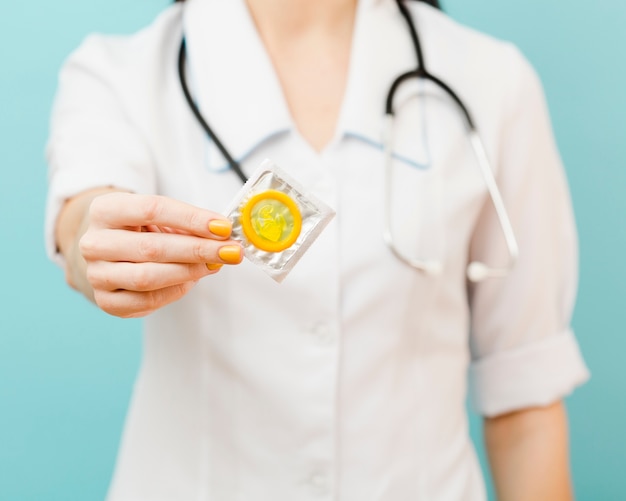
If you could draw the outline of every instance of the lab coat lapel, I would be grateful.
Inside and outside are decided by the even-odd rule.
[[[188,65],[187,74],[194,97],[203,115],[216,134],[237,161],[241,161],[258,146],[271,137],[291,129],[292,123],[278,80],[246,6],[244,0],[189,0],[184,8],[183,26],[187,44]],[[215,171],[227,168],[226,162],[211,140],[207,140],[208,167]]]
[[[416,67],[416,57],[407,26],[399,12],[396,3],[391,0],[370,0],[360,2],[356,23],[346,95],[338,129],[344,136],[363,141],[378,149],[383,149],[382,130],[386,99],[388,91],[397,76]],[[430,156],[425,135],[425,112],[423,104],[416,96],[424,86],[414,79],[400,87],[394,100],[397,115],[393,153],[396,158],[416,167],[427,169],[430,165]]]

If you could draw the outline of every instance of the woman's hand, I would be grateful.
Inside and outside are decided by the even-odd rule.
[[[230,240],[231,223],[221,215],[161,196],[149,196],[118,192],[103,193],[97,193],[89,199],[88,210],[85,202],[74,201],[76,208],[83,207],[82,230],[77,227],[73,234],[73,243],[70,247],[59,239],[59,245],[68,262],[68,282],[91,298],[104,311],[119,317],[136,317],[143,316],[184,296],[200,278],[218,272],[223,264],[239,264],[244,256],[240,243]],[[63,226],[63,216],[71,207],[64,210],[58,224]],[[59,229],[56,235],[63,235]]]

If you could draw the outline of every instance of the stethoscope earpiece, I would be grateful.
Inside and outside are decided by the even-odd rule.
[[[475,261],[470,263],[467,268],[466,273],[469,280],[474,283],[482,281],[489,278],[502,278],[507,276],[515,264],[516,259],[511,259],[508,266],[504,268],[492,268],[480,262]]]
[[[441,275],[443,271],[443,267],[441,262],[437,261],[425,261],[423,264],[423,271],[432,276],[436,276]]]
[[[479,282],[484,280],[490,275],[488,267],[484,264],[480,262],[475,262],[470,263],[467,268],[466,272],[468,279],[472,282]]]

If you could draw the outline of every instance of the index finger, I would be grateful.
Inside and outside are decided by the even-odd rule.
[[[139,195],[119,192],[99,196],[94,199],[90,208],[90,214],[92,222],[106,228],[121,228],[151,226],[169,227],[197,236],[227,238],[230,234],[230,221],[221,214],[194,206],[168,197],[156,195]]]

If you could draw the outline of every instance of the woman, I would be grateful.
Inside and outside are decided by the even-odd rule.
[[[576,285],[576,238],[568,193],[537,76],[514,47],[458,25],[430,5],[405,2],[418,28],[428,69],[455,89],[475,116],[520,248],[519,262],[505,277],[468,282],[465,269],[474,260],[501,267],[509,259],[499,223],[455,104],[437,88],[415,81],[406,84],[396,99],[392,196],[384,196],[384,157],[380,134],[383,106],[389,86],[399,74],[415,68],[415,51],[397,3],[392,0],[235,0],[191,0],[171,6],[146,29],[130,37],[91,36],[64,64],[53,116],[48,153],[51,175],[48,215],[48,241],[51,255],[66,268],[67,281],[108,313],[122,317],[145,316],[145,351],[109,496],[109,500],[295,500],[314,498],[349,500],[485,500],[483,481],[468,433],[465,406],[468,369],[474,406],[485,416],[486,443],[498,497],[504,500],[571,500],[568,466],[566,419],[561,399],[588,376],[569,326]],[[208,138],[185,102],[176,68],[183,33],[186,40],[184,71],[199,109],[248,176],[268,156],[338,214],[280,286],[243,257],[241,243],[231,238],[231,222],[222,213],[242,186],[213,140]],[[394,240],[405,254],[439,260],[441,273],[421,273],[393,257],[382,237],[387,211],[391,212]]]

